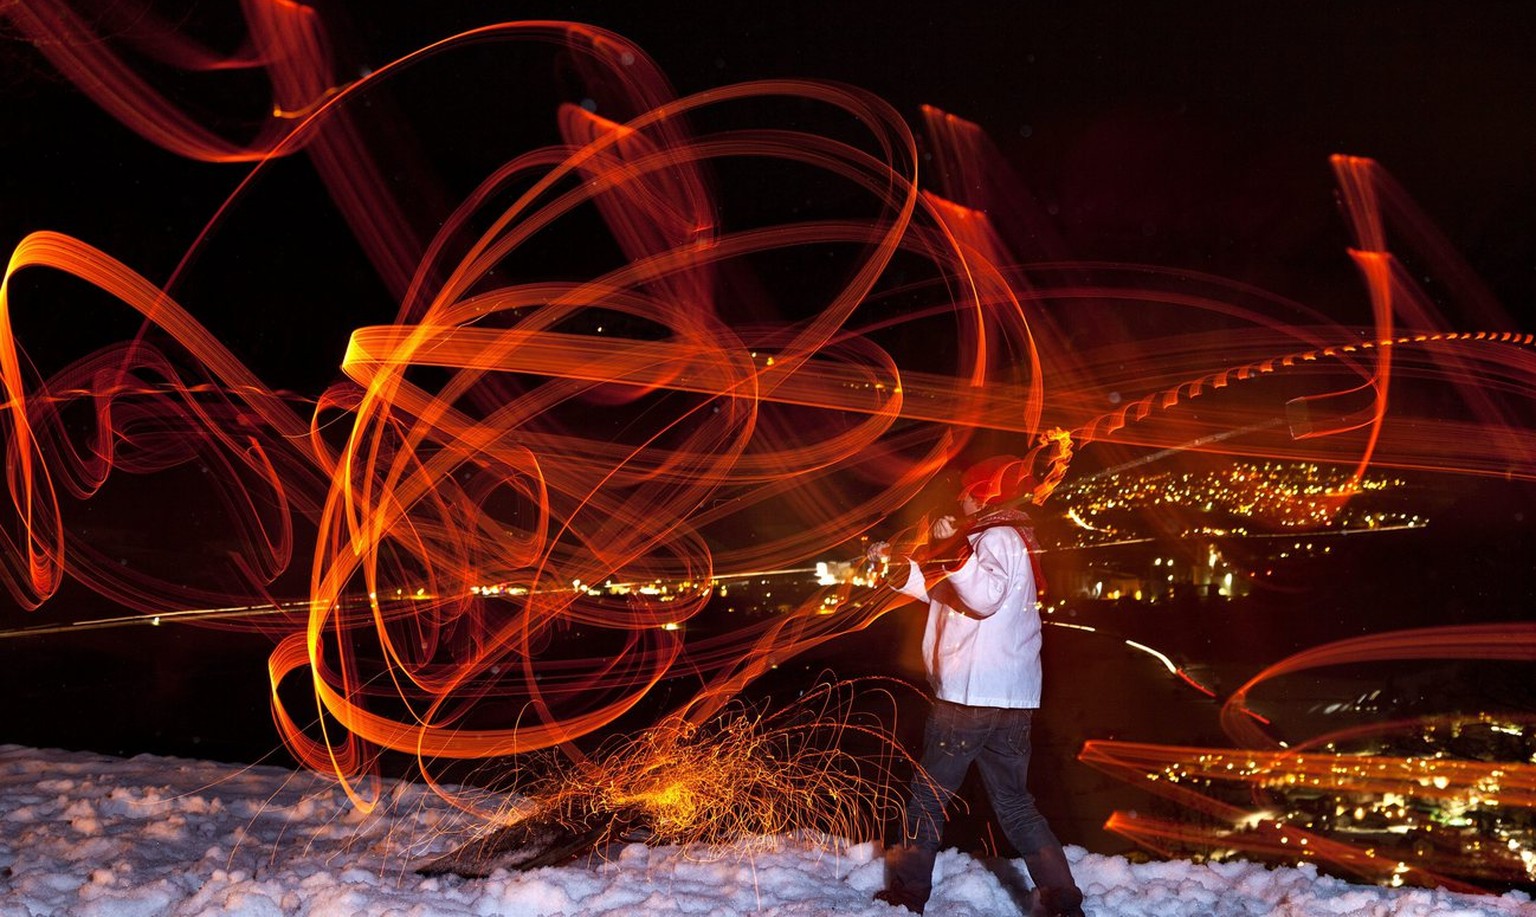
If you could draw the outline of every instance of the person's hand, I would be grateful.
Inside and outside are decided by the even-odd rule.
[[[878,541],[869,545],[866,552],[866,558],[870,565],[878,568],[888,564],[891,552],[890,543],[883,541]]]
[[[931,533],[934,540],[941,541],[953,537],[957,531],[955,518],[950,515],[942,516],[932,524]]]

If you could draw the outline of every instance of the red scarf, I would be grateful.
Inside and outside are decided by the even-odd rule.
[[[924,563],[939,564],[950,573],[971,556],[973,549],[969,536],[990,528],[1005,526],[1014,528],[1025,542],[1037,590],[1037,596],[1046,593],[1046,584],[1039,558],[1042,550],[1027,513],[1010,506],[981,511],[967,520],[964,526],[955,536],[940,542],[928,544],[924,555],[929,559]]]

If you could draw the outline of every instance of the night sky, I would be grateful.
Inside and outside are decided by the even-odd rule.
[[[1403,184],[1528,331],[1536,294],[1536,62],[1536,19],[1518,3],[1168,4],[1156,13],[1143,4],[957,4],[895,14],[888,4],[469,3],[376,5],[320,2],[344,67],[371,69],[435,39],[497,20],[545,18],[591,22],[630,37],[653,55],[681,95],[744,80],[785,77],[842,81],[875,91],[916,124],[919,105],[930,104],[982,125],[1011,161],[1074,258],[1148,263],[1204,271],[1259,285],[1354,322],[1367,317],[1326,157],[1336,152],[1375,157]],[[154,278],[166,276],[247,167],[193,163],[159,150],[111,121],[14,38],[0,55],[0,82],[8,100],[0,199],[0,237],[12,244],[30,230],[52,229],[80,236]],[[311,391],[332,379],[349,329],[391,315],[389,294],[368,275],[302,164],[279,168],[211,240],[185,295],[208,325],[277,386]],[[432,63],[387,89],[408,123],[398,133],[419,151],[406,177],[448,201],[474,170],[552,136],[553,111],[567,85],[548,52],[501,46]],[[177,74],[144,68],[172,98],[238,138],[265,113],[266,89],[250,76]],[[114,339],[126,326],[86,308],[77,323],[17,321],[35,355]],[[219,48],[241,35],[236,3],[183,2],[157,5],[163,16]]]
[[[980,124],[1013,165],[1039,216],[1060,236],[1058,253],[1074,259],[1152,264],[1219,275],[1297,299],[1349,325],[1367,324],[1370,305],[1346,249],[1351,240],[1326,158],[1336,152],[1373,157],[1397,178],[1504,304],[1514,330],[1532,331],[1536,285],[1536,70],[1536,18],[1518,3],[1170,4],[1156,14],[1143,4],[960,4],[895,15],[888,4],[497,3],[362,4],[316,3],[330,30],[340,71],[362,73],[457,31],[512,18],[586,21],[630,37],[651,53],[680,95],[756,78],[809,78],[861,85],[886,99],[914,125],[925,103]],[[0,143],[0,238],[12,246],[31,230],[54,229],[95,244],[157,282],[168,276],[249,166],[192,162],[156,148],[103,114],[12,32],[0,32],[0,74],[9,116]],[[359,251],[303,156],[276,164],[215,227],[173,293],[271,387],[313,397],[333,380],[352,329],[392,320],[397,303]],[[521,45],[489,45],[437,57],[360,102],[399,113],[376,139],[395,180],[421,193],[404,195],[426,220],[458,200],[490,167],[554,137],[554,111],[578,91],[552,51]],[[16,283],[24,305],[11,319],[41,373],[139,330],[129,311],[48,272],[33,271]],[[249,136],[271,105],[259,75],[180,73],[138,61],[143,73],[177,103],[232,138]],[[155,5],[158,14],[218,49],[231,50],[243,34],[236,3],[184,2]],[[133,21],[101,15],[106,34],[130,33]],[[1447,303],[1452,326],[1479,328]],[[120,14],[125,4],[86,5]]]
[[[1040,3],[953,4],[903,8],[884,3],[499,3],[321,3],[342,67],[362,73],[454,32],[502,20],[544,18],[590,22],[627,36],[651,53],[681,95],[750,79],[793,78],[840,81],[869,89],[917,124],[919,105],[930,104],[981,125],[1002,150],[1072,258],[1162,265],[1224,276],[1300,300],[1348,324],[1366,324],[1370,307],[1349,257],[1350,232],[1335,199],[1328,155],[1340,152],[1376,158],[1397,178],[1503,302],[1517,330],[1532,331],[1536,295],[1536,76],[1536,19],[1522,3],[1180,4]],[[0,142],[0,240],[13,247],[28,232],[51,228],[99,246],[156,282],[166,278],[249,166],[190,162],[155,147],[109,119],[9,30],[0,30],[0,82],[8,116]],[[334,379],[351,329],[392,320],[397,305],[355,246],[303,156],[277,165],[215,229],[176,292],[185,304],[273,387],[312,397]],[[554,108],[574,99],[569,78],[550,51],[498,45],[445,55],[383,87],[365,103],[401,112],[384,146],[426,216],[471,188],[486,169],[537,144],[554,142]],[[38,307],[13,315],[19,337],[42,372],[138,330],[126,311],[69,282],[32,271],[18,285]],[[143,72],[170,97],[232,137],[248,136],[271,102],[259,78],[246,74],[185,74],[145,65]],[[216,48],[231,49],[242,34],[237,4],[183,1],[154,8]]]

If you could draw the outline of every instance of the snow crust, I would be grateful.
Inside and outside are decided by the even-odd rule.
[[[736,850],[688,851],[635,844],[612,850],[604,860],[522,873],[499,872],[487,879],[422,878],[413,867],[462,841],[467,826],[424,788],[410,783],[386,783],[386,803],[368,816],[351,806],[338,786],[308,773],[152,756],[128,759],[0,745],[0,916],[66,914],[87,917],[346,915],[429,917],[444,915],[739,915],[892,917],[906,912],[871,899],[884,877],[877,845],[786,837],[753,843]],[[1400,915],[1536,915],[1536,905],[1523,893],[1481,896],[1353,884],[1305,868],[1272,868],[1241,862],[1201,865],[1177,861],[1139,864],[1075,847],[1067,849],[1090,915],[1339,915],[1345,917]],[[985,861],[951,850],[941,854],[936,867],[937,891],[926,912],[934,917],[981,917],[1020,913],[1023,862]]]

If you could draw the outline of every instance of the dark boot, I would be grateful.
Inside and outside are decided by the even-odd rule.
[[[932,873],[937,851],[904,845],[887,849],[885,857],[886,875],[886,888],[874,895],[875,899],[906,908],[916,914],[922,914],[932,891]]]
[[[1082,908],[1083,896],[1072,877],[1070,867],[1063,850],[1059,845],[1051,845],[1024,856],[1026,866],[1035,885],[1034,901],[1029,917],[1085,917]]]

